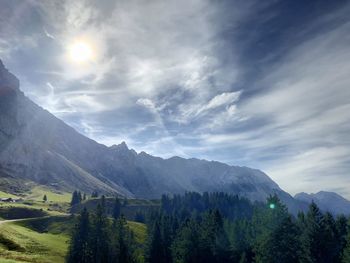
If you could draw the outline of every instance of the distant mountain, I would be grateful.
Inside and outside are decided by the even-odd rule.
[[[315,194],[300,193],[295,195],[295,199],[309,204],[313,201],[318,206],[319,206],[321,210],[330,212],[333,214],[341,214],[350,215],[350,201],[337,194],[333,192],[329,192],[321,191]]]
[[[188,191],[205,192],[222,191],[246,197],[254,201],[264,201],[269,194],[277,193],[293,212],[301,209],[300,204],[284,191],[262,171],[245,167],[230,166],[220,162],[174,157],[167,159],[152,156],[142,152],[138,154],[134,150],[130,150],[124,142],[110,147],[100,144],[80,134],[68,125],[34,103],[30,100],[20,91],[18,79],[7,70],[0,60],[0,189],[9,188],[16,190],[31,184],[42,184],[68,191],[76,189],[87,192],[97,190],[103,193],[113,193],[130,197],[149,198],[158,198],[162,193],[174,194]]]

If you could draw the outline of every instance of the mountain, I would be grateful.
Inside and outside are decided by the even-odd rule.
[[[128,148],[125,142],[109,147],[98,143],[82,135],[47,111],[43,109],[30,100],[20,91],[18,79],[6,69],[0,60],[0,189],[17,191],[35,184],[40,184],[68,191],[76,189],[86,192],[97,190],[103,193],[118,194],[129,197],[150,198],[159,198],[161,194],[166,193],[171,194],[189,191],[204,192],[222,191],[246,197],[254,201],[265,201],[268,195],[277,193],[280,197],[292,210],[296,211],[300,209],[300,204],[284,191],[262,171],[245,167],[231,166],[220,162],[174,157],[167,159],[151,156],[144,152],[138,153]]]
[[[321,191],[315,194],[300,193],[295,195],[295,199],[309,204],[313,201],[321,210],[330,212],[331,213],[336,215],[337,214],[341,214],[350,215],[350,201],[337,194],[333,192],[332,192]]]

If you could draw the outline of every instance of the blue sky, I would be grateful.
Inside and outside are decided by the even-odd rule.
[[[223,161],[230,164],[254,167],[264,170],[284,189],[292,193],[325,190],[335,191],[350,198],[350,32],[350,4],[346,1],[276,1],[211,1],[207,0],[95,1],[82,0],[70,1],[0,0],[0,57],[6,66],[20,78],[22,89],[28,97],[84,134],[102,143],[110,145],[126,141],[130,148],[166,158],[175,155]],[[78,39],[83,39],[93,47],[94,59],[86,63],[73,63],[67,56],[67,48]]]

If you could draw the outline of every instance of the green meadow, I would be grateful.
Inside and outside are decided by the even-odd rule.
[[[39,263],[59,263],[64,262],[67,252],[71,233],[75,223],[74,216],[68,215],[69,205],[72,195],[71,193],[54,191],[46,187],[36,186],[28,192],[18,195],[0,192],[0,197],[22,198],[23,202],[13,203],[0,202],[0,220],[22,219],[18,221],[0,221],[0,263],[22,263],[26,262]],[[143,262],[143,245],[146,239],[147,232],[145,224],[128,221],[128,225],[134,233],[136,242],[140,245],[138,249],[138,262]],[[47,196],[47,202],[43,202],[43,195]],[[32,217],[37,217],[39,216],[43,218],[32,219]]]

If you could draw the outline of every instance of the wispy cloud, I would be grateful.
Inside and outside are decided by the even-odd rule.
[[[63,119],[85,134],[109,145],[125,140],[134,148],[163,156],[179,155],[221,160],[233,164],[247,165],[264,169],[284,188],[292,192],[340,189],[348,180],[350,145],[350,88],[350,58],[348,33],[350,29],[348,14],[350,6],[327,3],[314,10],[311,5],[291,5],[282,1],[223,1],[195,0],[165,1],[159,0],[144,2],[136,1],[60,1],[24,1],[15,7],[10,0],[0,11],[0,55],[21,79],[23,89],[31,98]],[[78,37],[89,41],[96,51],[96,59],[82,66],[71,63],[67,58],[67,46]],[[349,190],[340,190],[349,197]],[[320,180],[316,185],[312,180]]]

